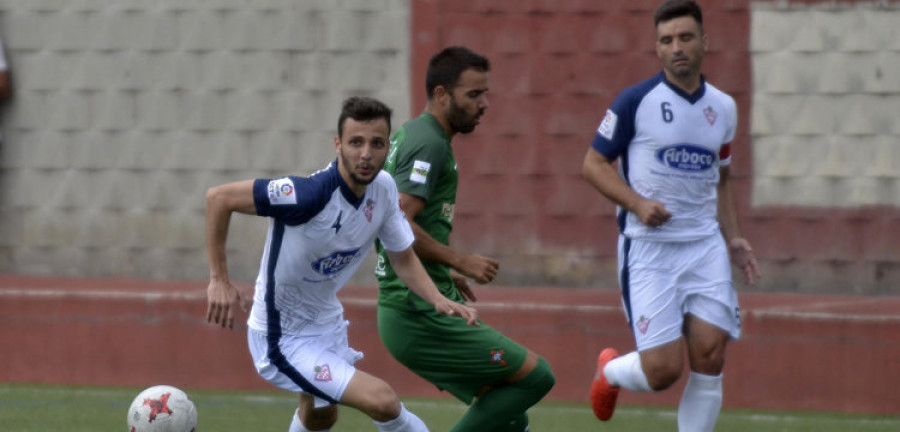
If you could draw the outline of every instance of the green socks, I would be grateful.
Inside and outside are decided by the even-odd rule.
[[[525,412],[547,394],[556,382],[549,364],[541,357],[534,370],[522,379],[518,381],[496,387],[478,397],[462,418],[450,432],[465,432],[469,431],[490,432],[527,432],[528,418]]]

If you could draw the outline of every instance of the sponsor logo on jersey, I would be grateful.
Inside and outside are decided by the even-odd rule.
[[[660,162],[668,167],[681,171],[696,172],[708,170],[713,166],[717,159],[717,157],[715,153],[705,148],[690,144],[676,144],[657,150],[656,157]]]
[[[615,130],[617,123],[618,116],[611,110],[607,110],[606,114],[598,127],[597,132],[599,134],[608,140],[612,140]]]
[[[345,268],[355,260],[359,253],[359,249],[352,249],[354,250],[341,251],[333,253],[325,257],[319,259],[311,263],[313,270],[322,275],[329,276],[339,272]]]
[[[711,106],[706,106],[708,107],[703,110],[703,112],[706,118],[711,126],[714,125],[718,115],[713,109]]]
[[[427,177],[430,171],[431,165],[429,162],[418,160],[414,161],[413,169],[410,174],[410,181],[422,184],[426,183]]]
[[[321,366],[314,366],[315,376],[316,381],[323,381],[327,382],[332,380],[332,376],[330,372],[330,368],[328,364],[325,364]]]
[[[371,224],[374,211],[374,207],[375,203],[372,199],[368,198],[365,204],[364,213],[364,214],[368,222]]]
[[[290,204],[297,204],[296,195],[294,192],[294,184],[290,178],[284,178],[280,179],[272,180],[268,183],[267,189],[269,200],[271,205]]]

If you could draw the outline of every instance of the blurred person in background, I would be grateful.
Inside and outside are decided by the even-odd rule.
[[[12,94],[10,71],[2,41],[0,41],[0,102],[10,99]],[[0,142],[2,142],[2,136],[0,136]]]
[[[10,98],[12,93],[10,78],[10,72],[2,40],[0,40],[0,100],[5,100]]]

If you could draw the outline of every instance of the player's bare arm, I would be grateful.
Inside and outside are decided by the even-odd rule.
[[[610,160],[592,148],[587,153],[584,160],[582,174],[585,179],[606,197],[629,212],[635,213],[646,226],[657,227],[669,220],[672,216],[661,202],[645,198],[635,191],[624,182]]]
[[[426,203],[422,198],[410,194],[400,193],[400,199],[401,206],[413,230],[416,239],[414,249],[420,259],[447,265],[461,274],[472,279],[481,284],[490,283],[496,276],[499,269],[499,262],[495,259],[476,254],[461,253],[435,240],[413,220],[424,208]],[[467,283],[464,289],[469,288]]]
[[[457,290],[467,302],[474,302],[478,300],[474,293],[471,286],[468,278],[460,274],[454,270],[451,270],[451,277]]]
[[[743,275],[745,282],[752,285],[760,276],[759,268],[749,241],[741,235],[737,215],[737,208],[733,185],[731,179],[729,166],[720,167],[720,180],[718,186],[718,220],[722,234],[728,247],[732,263],[740,269]]]
[[[399,252],[387,252],[392,266],[401,280],[415,293],[434,306],[437,312],[452,316],[459,316],[467,321],[469,325],[479,325],[477,311],[473,308],[450,300],[441,294],[425,270],[416,254],[412,248]]]
[[[208,299],[207,321],[229,328],[233,328],[235,310],[238,306],[247,309],[241,294],[237,287],[232,284],[228,275],[226,251],[225,247],[232,212],[237,212],[247,214],[255,214],[255,207],[253,199],[253,180],[224,184],[207,190],[206,203],[206,227],[207,249],[210,271],[210,282],[207,293]]]

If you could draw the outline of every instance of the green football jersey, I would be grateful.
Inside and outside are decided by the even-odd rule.
[[[433,238],[444,245],[449,245],[449,237],[452,227],[458,179],[457,168],[451,145],[451,140],[437,120],[430,114],[426,112],[415,119],[409,121],[392,134],[389,152],[384,169],[393,176],[399,191],[422,198],[427,204],[414,220]],[[408,289],[395,273],[380,242],[375,242],[378,255],[375,273],[379,283],[379,305],[408,310],[429,310],[434,308]],[[454,287],[449,266],[422,260],[425,269],[438,288],[446,297],[459,302],[464,301]]]

